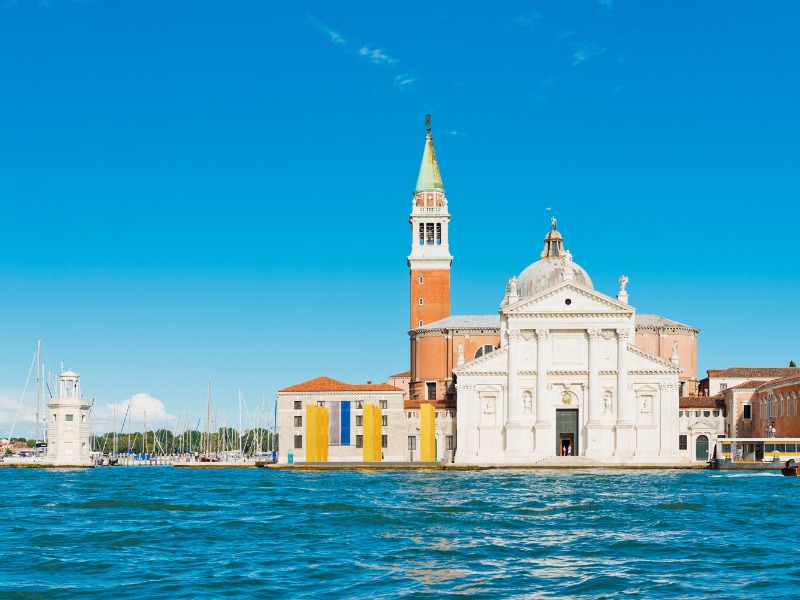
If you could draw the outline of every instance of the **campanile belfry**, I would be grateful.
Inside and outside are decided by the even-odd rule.
[[[410,328],[414,329],[450,316],[450,267],[453,259],[449,252],[448,231],[450,216],[446,197],[434,148],[430,122],[430,115],[426,115],[427,132],[421,165],[413,199],[412,208],[409,220],[412,234],[411,252],[406,261],[410,270]]]

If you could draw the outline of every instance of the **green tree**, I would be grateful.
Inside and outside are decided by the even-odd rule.
[[[789,367],[797,368],[795,367],[797,366],[793,360],[790,360]]]
[[[36,444],[36,440],[34,439],[30,439],[26,441],[26,447],[29,448],[34,448]]]

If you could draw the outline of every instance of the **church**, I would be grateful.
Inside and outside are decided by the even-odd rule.
[[[435,407],[434,460],[466,465],[545,465],[567,457],[590,464],[630,465],[673,464],[691,460],[686,448],[687,432],[680,429],[679,397],[697,394],[697,329],[654,314],[638,314],[630,304],[624,274],[613,297],[596,290],[588,273],[574,261],[555,218],[543,230],[543,249],[533,262],[497,292],[502,302],[485,315],[451,315],[450,275],[453,258],[449,250],[450,211],[435,151],[429,116],[422,160],[410,211],[411,250],[407,258],[410,280],[410,370],[391,376],[388,384],[350,384],[322,376],[278,391],[280,461],[305,461],[310,440],[308,406],[323,407],[330,411],[327,432],[331,459],[340,462],[363,460],[365,406],[370,403],[381,410],[380,450],[383,461],[420,461],[423,404]]]
[[[622,275],[614,298],[594,289],[590,275],[574,261],[554,218],[543,235],[543,247],[538,259],[507,283],[502,302],[493,315],[450,315],[450,271],[453,259],[449,251],[449,209],[428,120],[423,156],[410,214],[411,250],[407,262],[410,274],[410,367],[406,408],[410,419],[421,403],[432,403],[437,409],[437,431],[455,431],[441,448],[453,449],[449,455],[436,451],[443,458],[462,465],[501,464],[530,465],[555,456],[579,456],[610,464],[674,464],[682,461],[679,445],[679,397],[697,391],[697,329],[653,314],[640,314],[628,303],[627,278]]]

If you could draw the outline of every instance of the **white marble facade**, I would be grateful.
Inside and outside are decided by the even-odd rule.
[[[457,415],[458,445],[454,462],[462,464],[531,464],[545,458],[567,454],[615,464],[680,463],[678,410],[680,366],[634,346],[635,309],[627,304],[626,277],[620,279],[620,292],[616,299],[595,291],[587,274],[574,263],[553,223],[540,259],[509,283],[501,309],[501,348],[453,369],[457,379]]]

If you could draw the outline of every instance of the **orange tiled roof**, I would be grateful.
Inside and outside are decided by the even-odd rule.
[[[722,378],[767,378],[772,379],[800,375],[800,367],[732,367],[727,369],[707,370],[709,377]]]
[[[679,400],[679,409],[712,408],[724,408],[724,401],[722,398],[715,396],[710,397],[706,396],[691,396],[687,397],[681,397]]]
[[[796,374],[782,377],[767,381],[759,381],[758,384],[759,387],[764,387],[790,381],[796,379],[800,379],[800,373]]]
[[[765,382],[762,380],[750,380],[745,382],[729,388],[727,388],[728,390],[747,389],[754,389],[758,387]]]
[[[386,383],[376,384],[349,384],[324,376],[323,376],[298,384],[279,390],[281,392],[343,392],[366,391],[374,392],[379,391],[387,391],[391,392],[402,391],[401,389]]]
[[[389,378],[400,378],[409,377],[410,379],[411,374],[410,370],[395,374],[389,376]]]

